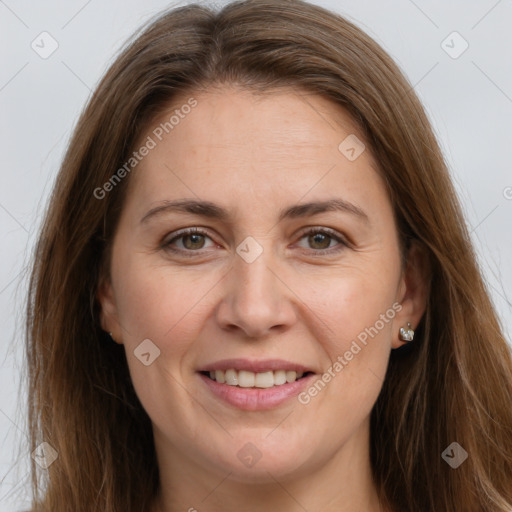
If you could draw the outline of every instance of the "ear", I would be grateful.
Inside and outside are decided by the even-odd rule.
[[[399,338],[399,331],[401,327],[406,327],[409,322],[414,330],[416,329],[425,311],[430,290],[430,267],[428,255],[426,249],[420,242],[413,240],[408,252],[405,267],[401,278],[397,300],[401,304],[402,308],[395,317],[392,347],[397,349],[407,343]]]
[[[118,319],[118,314],[114,291],[112,285],[110,278],[103,278],[100,282],[97,292],[97,299],[100,305],[100,321],[102,329],[110,334],[116,343],[122,344],[122,331]]]

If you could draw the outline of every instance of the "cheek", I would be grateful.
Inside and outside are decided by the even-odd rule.
[[[349,342],[376,324],[378,330],[389,334],[395,313],[392,306],[395,302],[396,284],[393,273],[389,271],[388,278],[376,279],[373,274],[362,269],[352,269],[348,272],[344,269],[335,272],[321,281],[314,279],[301,278],[300,291],[301,296],[306,297],[305,303],[314,313],[319,320],[318,324],[323,331],[323,335],[318,339],[327,339],[329,344],[332,348],[329,353],[333,350],[343,350]],[[386,317],[384,323],[380,320],[382,315]]]
[[[181,270],[173,270],[164,265],[150,266],[142,257],[124,261],[120,268],[116,297],[120,322],[123,328],[123,338],[131,379],[137,394],[144,408],[156,423],[177,429],[184,423],[188,425],[193,424],[194,414],[199,414],[196,403],[190,399],[185,382],[188,377],[190,358],[194,351],[194,342],[199,339],[207,308],[212,308],[208,301],[208,292],[218,279]],[[143,340],[149,340],[157,347],[159,354],[150,365],[146,366],[136,357],[135,353]]]
[[[350,273],[331,278],[320,287],[317,280],[308,287],[307,280],[303,282],[302,293],[309,298],[307,305],[315,313],[317,329],[315,336],[329,360],[322,371],[330,373],[325,378],[329,381],[326,386],[330,390],[324,395],[338,405],[341,412],[362,407],[371,408],[377,397],[385,377],[394,329],[394,318],[400,305],[395,302],[395,277],[391,271],[386,279],[381,278],[377,280],[371,272],[357,272],[352,269]]]
[[[161,346],[161,350],[168,350],[171,342],[173,351],[180,351],[197,333],[201,326],[199,319],[204,312],[208,302],[208,293],[217,280],[213,272],[206,273],[200,272],[193,273],[183,269],[174,269],[165,265],[149,266],[142,256],[119,266],[124,269],[119,277],[119,286],[116,290],[116,297],[119,319],[125,333],[127,345],[139,342],[148,337]]]

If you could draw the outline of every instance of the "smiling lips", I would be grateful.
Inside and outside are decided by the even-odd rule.
[[[222,361],[203,367],[199,372],[203,381],[214,394],[230,404],[242,409],[249,410],[267,409],[277,406],[289,398],[297,395],[305,384],[314,374],[309,368],[282,360],[251,361],[244,359],[233,359]]]
[[[201,368],[200,372],[218,383],[245,388],[269,388],[294,382],[302,378],[305,374],[312,373],[310,369],[302,365],[279,359],[265,360],[258,361],[245,359],[229,359],[214,363]]]
[[[232,386],[238,386],[244,388],[269,388],[293,382],[303,377],[304,372],[299,372],[292,370],[285,370],[269,371],[260,373],[256,373],[251,371],[243,370],[228,369],[227,371],[218,370],[209,372],[209,377],[214,380],[222,384],[226,384]]]

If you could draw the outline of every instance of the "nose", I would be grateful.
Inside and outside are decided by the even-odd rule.
[[[248,263],[236,254],[234,263],[226,277],[225,286],[225,292],[217,308],[216,315],[218,324],[222,329],[233,332],[240,331],[248,338],[261,338],[273,332],[283,331],[290,327],[296,320],[296,309],[294,305],[294,295],[274,261],[267,255],[271,251],[264,251],[253,263]]]

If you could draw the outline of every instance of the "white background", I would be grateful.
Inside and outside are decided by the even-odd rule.
[[[23,313],[28,259],[38,232],[41,215],[73,126],[91,91],[127,37],[144,22],[171,3],[163,1],[47,0],[43,2],[19,0],[0,0],[0,39],[2,62],[0,69],[0,141],[0,239],[1,243],[0,298],[0,510],[14,512],[27,508],[26,493],[29,454],[26,442],[22,380]],[[365,30],[385,48],[403,69],[426,107],[447,159],[465,210],[481,265],[509,340],[512,332],[511,292],[512,288],[512,174],[511,169],[512,125],[512,2],[508,0],[441,1],[413,0],[372,1],[326,0],[315,2],[343,14]],[[42,59],[31,47],[31,43],[43,31],[48,31],[60,46],[48,59]],[[457,59],[451,58],[440,45],[455,30],[469,43],[469,48]],[[454,51],[462,47],[456,39],[447,39]]]

